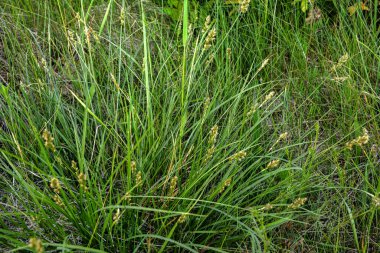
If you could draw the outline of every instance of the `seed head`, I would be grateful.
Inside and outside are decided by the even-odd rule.
[[[45,58],[43,56],[41,59],[41,67],[46,71],[48,71],[48,66]]]
[[[207,97],[204,102],[203,107],[203,113],[204,115],[207,111],[209,107],[210,103],[210,97]]]
[[[133,175],[136,171],[136,162],[135,161],[131,161],[131,171]]]
[[[215,145],[212,145],[211,147],[207,149],[207,152],[204,160],[207,161],[211,159],[212,158],[215,151]]]
[[[263,104],[264,104],[270,100],[274,97],[275,93],[276,92],[272,91],[267,95],[266,94]]]
[[[55,193],[59,194],[60,190],[61,190],[61,186],[59,180],[56,178],[52,178],[50,182],[50,186],[53,190]]]
[[[210,48],[215,40],[216,36],[216,30],[214,27],[208,34],[205,40],[204,47],[203,49],[206,51],[207,50]]]
[[[242,13],[246,13],[248,10],[250,2],[250,0],[240,0],[240,12]]]
[[[214,59],[214,54],[210,54],[208,60],[206,61],[206,65],[209,65],[213,63]]]
[[[255,113],[259,107],[258,103],[254,103],[256,104],[253,104],[247,114],[247,117],[249,117]]]
[[[124,194],[123,199],[127,201],[128,202],[132,201],[131,200],[131,196],[130,192],[128,192]]]
[[[138,186],[142,184],[142,175],[141,171],[138,171],[136,175],[136,185]]]
[[[209,144],[215,144],[216,142],[216,141],[218,134],[218,125],[214,125],[211,129],[209,133],[210,135],[209,140]]]
[[[69,43],[76,44],[75,36],[73,31],[69,30],[67,32],[67,36]]]
[[[120,87],[114,75],[112,74],[114,73],[110,73],[111,79],[115,86],[118,91],[120,90]]]
[[[231,48],[227,48],[226,53],[228,58],[230,59],[232,54],[232,52]]]
[[[203,25],[202,33],[204,33],[209,30],[211,21],[211,17],[212,16],[208,15],[205,20],[204,27]]]
[[[357,137],[357,138],[346,143],[346,147],[350,150],[352,150],[353,146],[356,145],[361,147],[369,142],[370,137],[367,130],[364,127],[363,129],[363,133],[362,135]]]
[[[119,207],[116,211],[116,212],[113,216],[113,218],[114,224],[118,223],[120,219],[121,215],[120,209]]]
[[[322,17],[322,13],[321,9],[320,9],[316,7],[316,8],[311,9],[308,14],[308,16],[305,21],[307,24],[311,24],[315,22],[316,21],[320,20]]]
[[[273,160],[267,164],[266,169],[272,169],[278,167],[280,163],[280,160],[278,159],[274,160]]]
[[[85,191],[89,190],[88,189],[87,185],[86,187],[86,182],[87,178],[86,174],[85,174],[81,172],[81,173],[78,174],[77,179],[80,186],[80,188],[81,188]]]
[[[220,193],[224,192],[225,189],[230,186],[232,179],[231,178],[227,178],[229,179],[225,180],[220,191]]]
[[[374,207],[380,207],[380,198],[373,196],[372,200],[374,205],[376,206]]]
[[[170,183],[169,192],[170,190],[170,195],[172,195],[173,196],[175,192],[177,186],[178,178],[179,177],[175,176],[171,179]]]
[[[307,200],[307,198],[297,198],[297,199],[293,201],[293,203],[288,206],[288,207],[292,209],[296,209],[300,207],[305,204],[305,203]]]
[[[346,53],[342,56],[341,56],[338,62],[341,64],[343,64],[347,62],[349,58],[349,57],[348,53]]]
[[[186,214],[182,214],[178,219],[178,223],[182,224],[183,223],[187,220],[188,215]]]
[[[338,63],[335,64],[335,66],[334,64],[330,70],[331,71],[333,71],[331,72],[335,71],[340,68],[349,60],[349,56],[348,53],[345,53],[344,55],[339,58]]]
[[[267,203],[267,204],[263,206],[260,210],[262,210],[267,211],[273,209],[273,205],[269,203]]]
[[[244,151],[240,151],[236,153],[229,157],[229,160],[232,161],[240,161],[244,159],[246,157],[247,153]]]
[[[38,253],[43,253],[44,251],[43,245],[41,240],[36,238],[30,238],[29,243],[29,245],[28,246],[33,249]]]
[[[367,130],[364,127],[363,130],[363,135],[359,136],[357,139],[357,145],[362,146],[368,143],[369,139],[369,135]]]
[[[53,144],[54,139],[51,134],[47,129],[44,129],[43,133],[42,134],[42,138],[43,138],[45,142],[44,144],[46,148],[51,150],[53,152],[57,151],[56,150],[54,143]]]
[[[261,65],[257,71],[257,73],[261,72],[261,71],[269,62],[269,58],[266,58],[262,63]]]
[[[79,174],[79,170],[77,166],[77,164],[73,159],[71,162],[71,168],[76,172],[74,173]]]
[[[280,141],[283,140],[287,139],[288,135],[288,132],[283,132],[285,133],[281,133],[278,140]]]
[[[53,197],[53,199],[57,205],[61,206],[62,208],[64,205],[61,198],[60,198],[58,194],[55,194]]]
[[[121,8],[119,19],[121,24],[124,25],[125,23],[125,8],[123,8],[125,7]]]

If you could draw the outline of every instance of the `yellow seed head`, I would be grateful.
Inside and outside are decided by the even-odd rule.
[[[348,53],[345,53],[344,55],[339,58],[338,63],[337,63],[331,67],[333,68],[330,69],[330,71],[334,71],[340,68],[348,61],[349,57]]]
[[[215,144],[216,142],[216,141],[218,134],[218,125],[214,125],[211,129],[209,133],[210,135],[209,140],[209,144]]]
[[[44,129],[43,133],[42,134],[42,138],[43,138],[45,142],[44,144],[46,148],[51,150],[53,152],[57,151],[56,150],[54,143],[53,144],[54,139],[51,134],[47,129]]]
[[[76,43],[75,38],[73,31],[69,30],[67,32],[67,37],[69,42],[73,44],[74,44]]]
[[[343,82],[349,79],[351,77],[347,76],[337,77],[339,76],[335,77],[333,77],[332,80],[338,82]]]
[[[250,0],[240,0],[240,12],[242,13],[246,13],[248,10],[250,2]]]
[[[58,205],[62,207],[64,206],[64,205],[61,198],[60,199],[59,195],[55,194],[53,197],[53,199],[57,205]]]
[[[45,58],[42,57],[41,60],[41,67],[46,71],[48,71],[48,66]]]
[[[259,106],[256,102],[255,104],[253,104],[247,114],[247,117],[249,117],[254,114],[257,110]]]
[[[288,207],[292,209],[296,209],[300,207],[305,204],[305,203],[307,200],[307,198],[297,198],[297,199],[292,202],[294,203],[291,203]]]
[[[77,165],[77,164],[73,159],[71,162],[71,167],[78,175],[78,170],[79,172]]]
[[[87,178],[86,174],[85,174],[81,172],[81,173],[78,174],[77,179],[80,186],[80,188],[81,188],[85,191],[89,190],[88,189],[87,185],[86,187],[86,182]]]
[[[225,189],[230,186],[232,179],[231,178],[227,178],[229,179],[225,180],[220,191],[220,193],[224,192]]]
[[[211,17],[212,16],[208,15],[205,20],[204,27],[203,25],[202,33],[204,33],[209,30],[211,21]]]
[[[203,49],[206,50],[208,50],[212,45],[215,40],[216,36],[216,30],[214,27],[208,34],[205,40],[204,47]]]
[[[183,223],[187,220],[188,215],[186,214],[182,214],[178,219],[178,223],[182,224]]]
[[[121,24],[124,25],[125,23],[125,8],[123,8],[125,7],[121,8],[119,19]]]
[[[208,60],[206,61],[206,65],[211,65],[209,64],[213,63],[214,59],[214,54],[210,54]]]
[[[138,185],[138,186],[142,184],[142,175],[141,171],[138,171],[136,175],[136,185]]]
[[[206,113],[209,107],[210,103],[210,97],[207,97],[204,102],[203,107],[203,113]]]
[[[171,195],[174,195],[175,190],[176,190],[178,179],[178,178],[179,177],[175,176],[171,179],[170,184],[169,190]]]
[[[116,212],[113,216],[113,218],[114,224],[118,223],[120,219],[121,215],[120,209],[119,207],[116,211]]]
[[[370,138],[368,133],[367,129],[363,128],[363,135],[359,136],[357,139],[357,145],[361,146],[367,144]]]
[[[232,161],[240,161],[244,159],[246,157],[247,153],[244,151],[240,151],[236,153],[229,157],[229,160]]]
[[[33,249],[38,253],[43,253],[44,251],[43,245],[41,240],[37,238],[30,238],[29,243],[29,245],[28,246]]]
[[[77,13],[76,11],[75,18],[79,24],[80,20],[81,22],[81,17],[78,11]]]
[[[63,165],[63,161],[62,161],[61,157],[57,156],[54,156],[55,161],[61,166]]]
[[[130,192],[128,192],[124,194],[123,199],[127,201],[128,202],[132,201],[131,200],[131,196]]]
[[[228,58],[231,58],[232,52],[231,48],[227,48],[226,53]]]
[[[349,58],[349,57],[348,53],[346,53],[342,56],[341,56],[338,62],[341,64],[343,64],[347,62]]]
[[[59,194],[60,190],[61,190],[61,186],[59,180],[56,178],[52,178],[50,182],[50,186],[53,190],[55,193]]]
[[[273,209],[273,205],[269,203],[268,203],[262,207],[261,210],[267,211]]]
[[[85,26],[85,30],[86,38],[87,43],[90,44],[91,42],[91,36],[93,32],[92,28],[90,27]]]
[[[269,58],[266,58],[262,63],[262,64],[257,71],[257,73],[261,72],[261,71],[269,62]]]
[[[135,161],[131,161],[131,171],[133,175],[136,171],[136,162]]]
[[[86,179],[86,175],[85,174],[81,172],[80,174],[79,172],[78,178],[78,182],[81,184],[85,183]]]
[[[207,161],[212,158],[215,151],[215,145],[212,145],[211,147],[207,149],[207,152],[204,160]]]
[[[352,141],[348,142],[345,144],[345,145],[347,149],[352,150],[353,146],[354,146],[354,142]]]
[[[353,140],[350,141],[346,143],[346,147],[350,150],[352,150],[353,146],[356,145],[361,147],[369,142],[370,137],[367,130],[364,127],[363,130],[363,134],[360,136],[359,136]]]
[[[372,200],[374,205],[376,206],[374,207],[380,207],[380,198],[373,196]]]
[[[288,132],[283,132],[285,133],[281,133],[279,137],[280,142],[282,140],[283,140],[287,139],[288,135]]]
[[[114,75],[112,74],[114,73],[110,73],[111,79],[115,86],[118,91],[120,90],[120,87]]]
[[[266,169],[272,169],[278,167],[280,163],[280,160],[278,159],[274,160],[273,160],[267,164]]]
[[[276,92],[272,91],[267,95],[266,94],[263,104],[264,104],[270,100],[274,97],[275,93]]]

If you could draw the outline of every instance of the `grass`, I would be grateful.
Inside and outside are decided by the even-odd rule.
[[[229,5],[217,0],[210,12],[210,23],[204,28],[204,20],[192,21],[190,1],[184,0],[184,17],[177,24],[161,13],[160,5],[145,1],[106,0],[88,1],[19,1],[5,0],[0,3],[0,164],[0,246],[4,252],[273,252],[374,252],[380,251],[379,210],[380,203],[379,141],[380,63],[378,0],[368,2],[370,10],[349,15],[347,9],[354,1],[316,1],[324,16],[311,24],[305,24],[306,15],[297,6],[280,1],[251,1],[248,12],[239,13],[239,5]]]

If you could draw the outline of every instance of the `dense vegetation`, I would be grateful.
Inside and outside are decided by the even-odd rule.
[[[210,1],[46,0],[1,0],[0,5],[0,252],[71,252],[380,252],[380,120],[380,91],[379,0],[361,2],[353,0],[277,1],[260,0],[254,1],[214,0]]]

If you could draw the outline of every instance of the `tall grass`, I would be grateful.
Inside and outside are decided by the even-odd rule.
[[[206,26],[203,20],[193,21],[187,13],[192,11],[188,0],[184,0],[182,20],[174,25],[161,11],[160,7],[147,1],[16,1],[6,0],[0,3],[0,57],[7,62],[1,73],[0,129],[0,246],[5,251],[43,250],[70,252],[240,252],[312,251],[337,252],[348,251],[367,252],[379,250],[379,130],[379,59],[378,0],[374,1],[369,12],[360,11],[351,17],[347,12],[350,1],[319,3],[325,16],[311,24],[305,24],[306,15],[296,6],[278,1],[252,1],[246,14],[239,12],[239,6],[216,2]],[[351,150],[346,143],[353,140]]]

